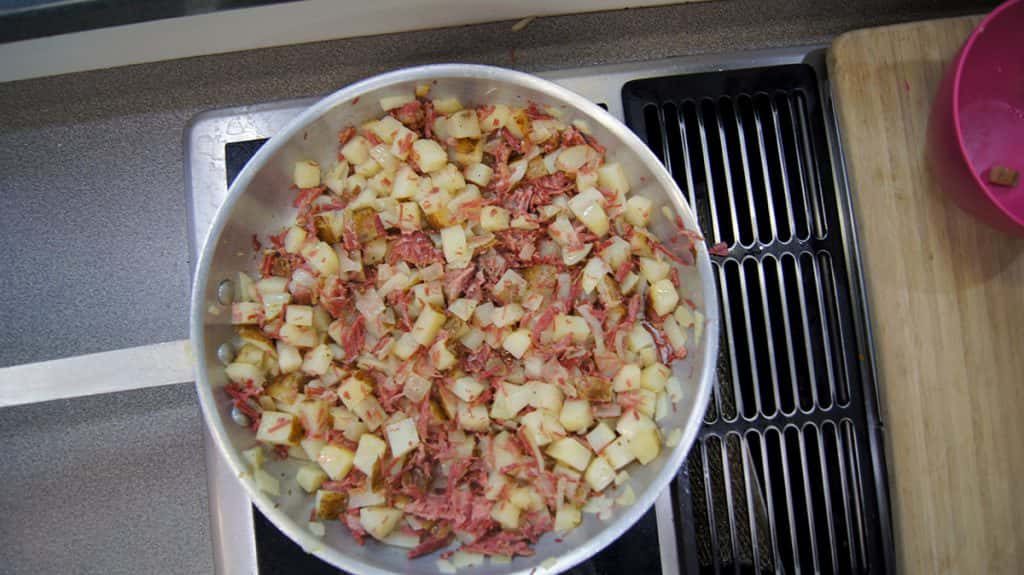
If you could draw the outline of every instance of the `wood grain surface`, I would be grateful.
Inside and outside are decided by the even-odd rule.
[[[1024,241],[988,229],[951,204],[933,181],[924,155],[929,108],[946,67],[980,18],[968,17],[865,30],[844,34],[833,43],[829,63],[850,177],[878,360],[898,564],[906,573],[1024,573]]]

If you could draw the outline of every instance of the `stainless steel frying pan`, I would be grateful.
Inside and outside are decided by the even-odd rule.
[[[626,127],[596,105],[555,84],[524,73],[484,66],[449,64],[405,69],[377,76],[342,89],[312,106],[263,146],[237,178],[214,221],[197,266],[191,307],[191,339],[196,360],[197,389],[206,422],[212,435],[239,480],[238,488],[245,490],[262,512],[282,531],[308,551],[346,571],[363,574],[436,573],[434,559],[406,560],[404,550],[372,542],[359,547],[338,522],[329,523],[323,539],[307,530],[311,501],[294,482],[295,462],[269,461],[267,470],[282,479],[282,497],[272,498],[258,489],[239,452],[254,445],[253,432],[232,422],[230,400],[221,388],[227,383],[217,349],[233,338],[227,285],[239,270],[255,271],[251,242],[253,234],[275,233],[292,220],[291,167],[295,161],[312,159],[329,166],[335,158],[338,130],[380,116],[379,98],[412,91],[419,82],[434,82],[432,97],[457,96],[464,104],[501,103],[524,106],[530,101],[564,110],[566,120],[586,120],[593,134],[608,150],[608,158],[621,163],[630,177],[634,192],[652,199],[657,213],[665,205],[680,216],[688,229],[698,230],[696,218],[673,180],[646,146]],[[606,522],[587,514],[582,525],[556,542],[552,533],[542,539],[532,557],[515,559],[508,565],[485,564],[459,573],[541,573],[562,571],[590,557],[622,534],[649,509],[661,491],[668,486],[694,441],[711,393],[717,351],[719,318],[715,285],[706,246],[698,245],[696,265],[681,273],[681,281],[705,317],[702,339],[690,347],[688,359],[675,365],[674,371],[685,383],[685,395],[674,413],[661,423],[666,429],[681,428],[682,440],[646,467],[630,467],[631,483],[637,496],[635,505],[616,509]],[[664,240],[677,231],[661,217],[655,217],[651,230]]]

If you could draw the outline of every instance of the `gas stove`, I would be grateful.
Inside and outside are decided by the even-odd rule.
[[[631,127],[666,165],[689,200],[711,242],[727,243],[729,255],[714,258],[724,315],[718,376],[704,427],[676,481],[658,499],[653,509],[616,542],[570,572],[577,574],[767,572],[884,572],[893,570],[893,548],[872,349],[853,223],[821,46],[717,56],[705,56],[548,72],[540,74],[594,101]],[[316,99],[310,98],[204,112],[190,121],[185,138],[191,248],[196,255],[231,182],[261,145]],[[218,573],[338,573],[336,569],[303,552],[256,511],[207,437],[207,460],[215,563]]]

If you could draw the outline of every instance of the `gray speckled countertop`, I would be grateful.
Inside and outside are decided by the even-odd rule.
[[[0,230],[6,250],[4,271],[0,276],[0,366],[186,338],[189,268],[182,146],[183,126],[194,114],[207,109],[321,94],[376,72],[425,62],[466,61],[537,70],[823,42],[846,30],[895,22],[978,12],[994,5],[992,1],[906,0],[839,1],[721,0],[707,3],[539,19],[522,32],[512,33],[508,22],[284,47],[0,84]],[[0,410],[0,437],[7,452],[0,470],[0,559],[6,572],[196,573],[212,571],[200,416],[190,386],[153,389]]]

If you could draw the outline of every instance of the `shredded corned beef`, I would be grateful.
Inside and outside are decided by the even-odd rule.
[[[389,263],[393,264],[399,261],[403,261],[423,267],[435,262],[444,262],[444,257],[441,251],[436,248],[432,240],[423,231],[415,231],[411,232],[404,232],[391,243],[388,259]]]

